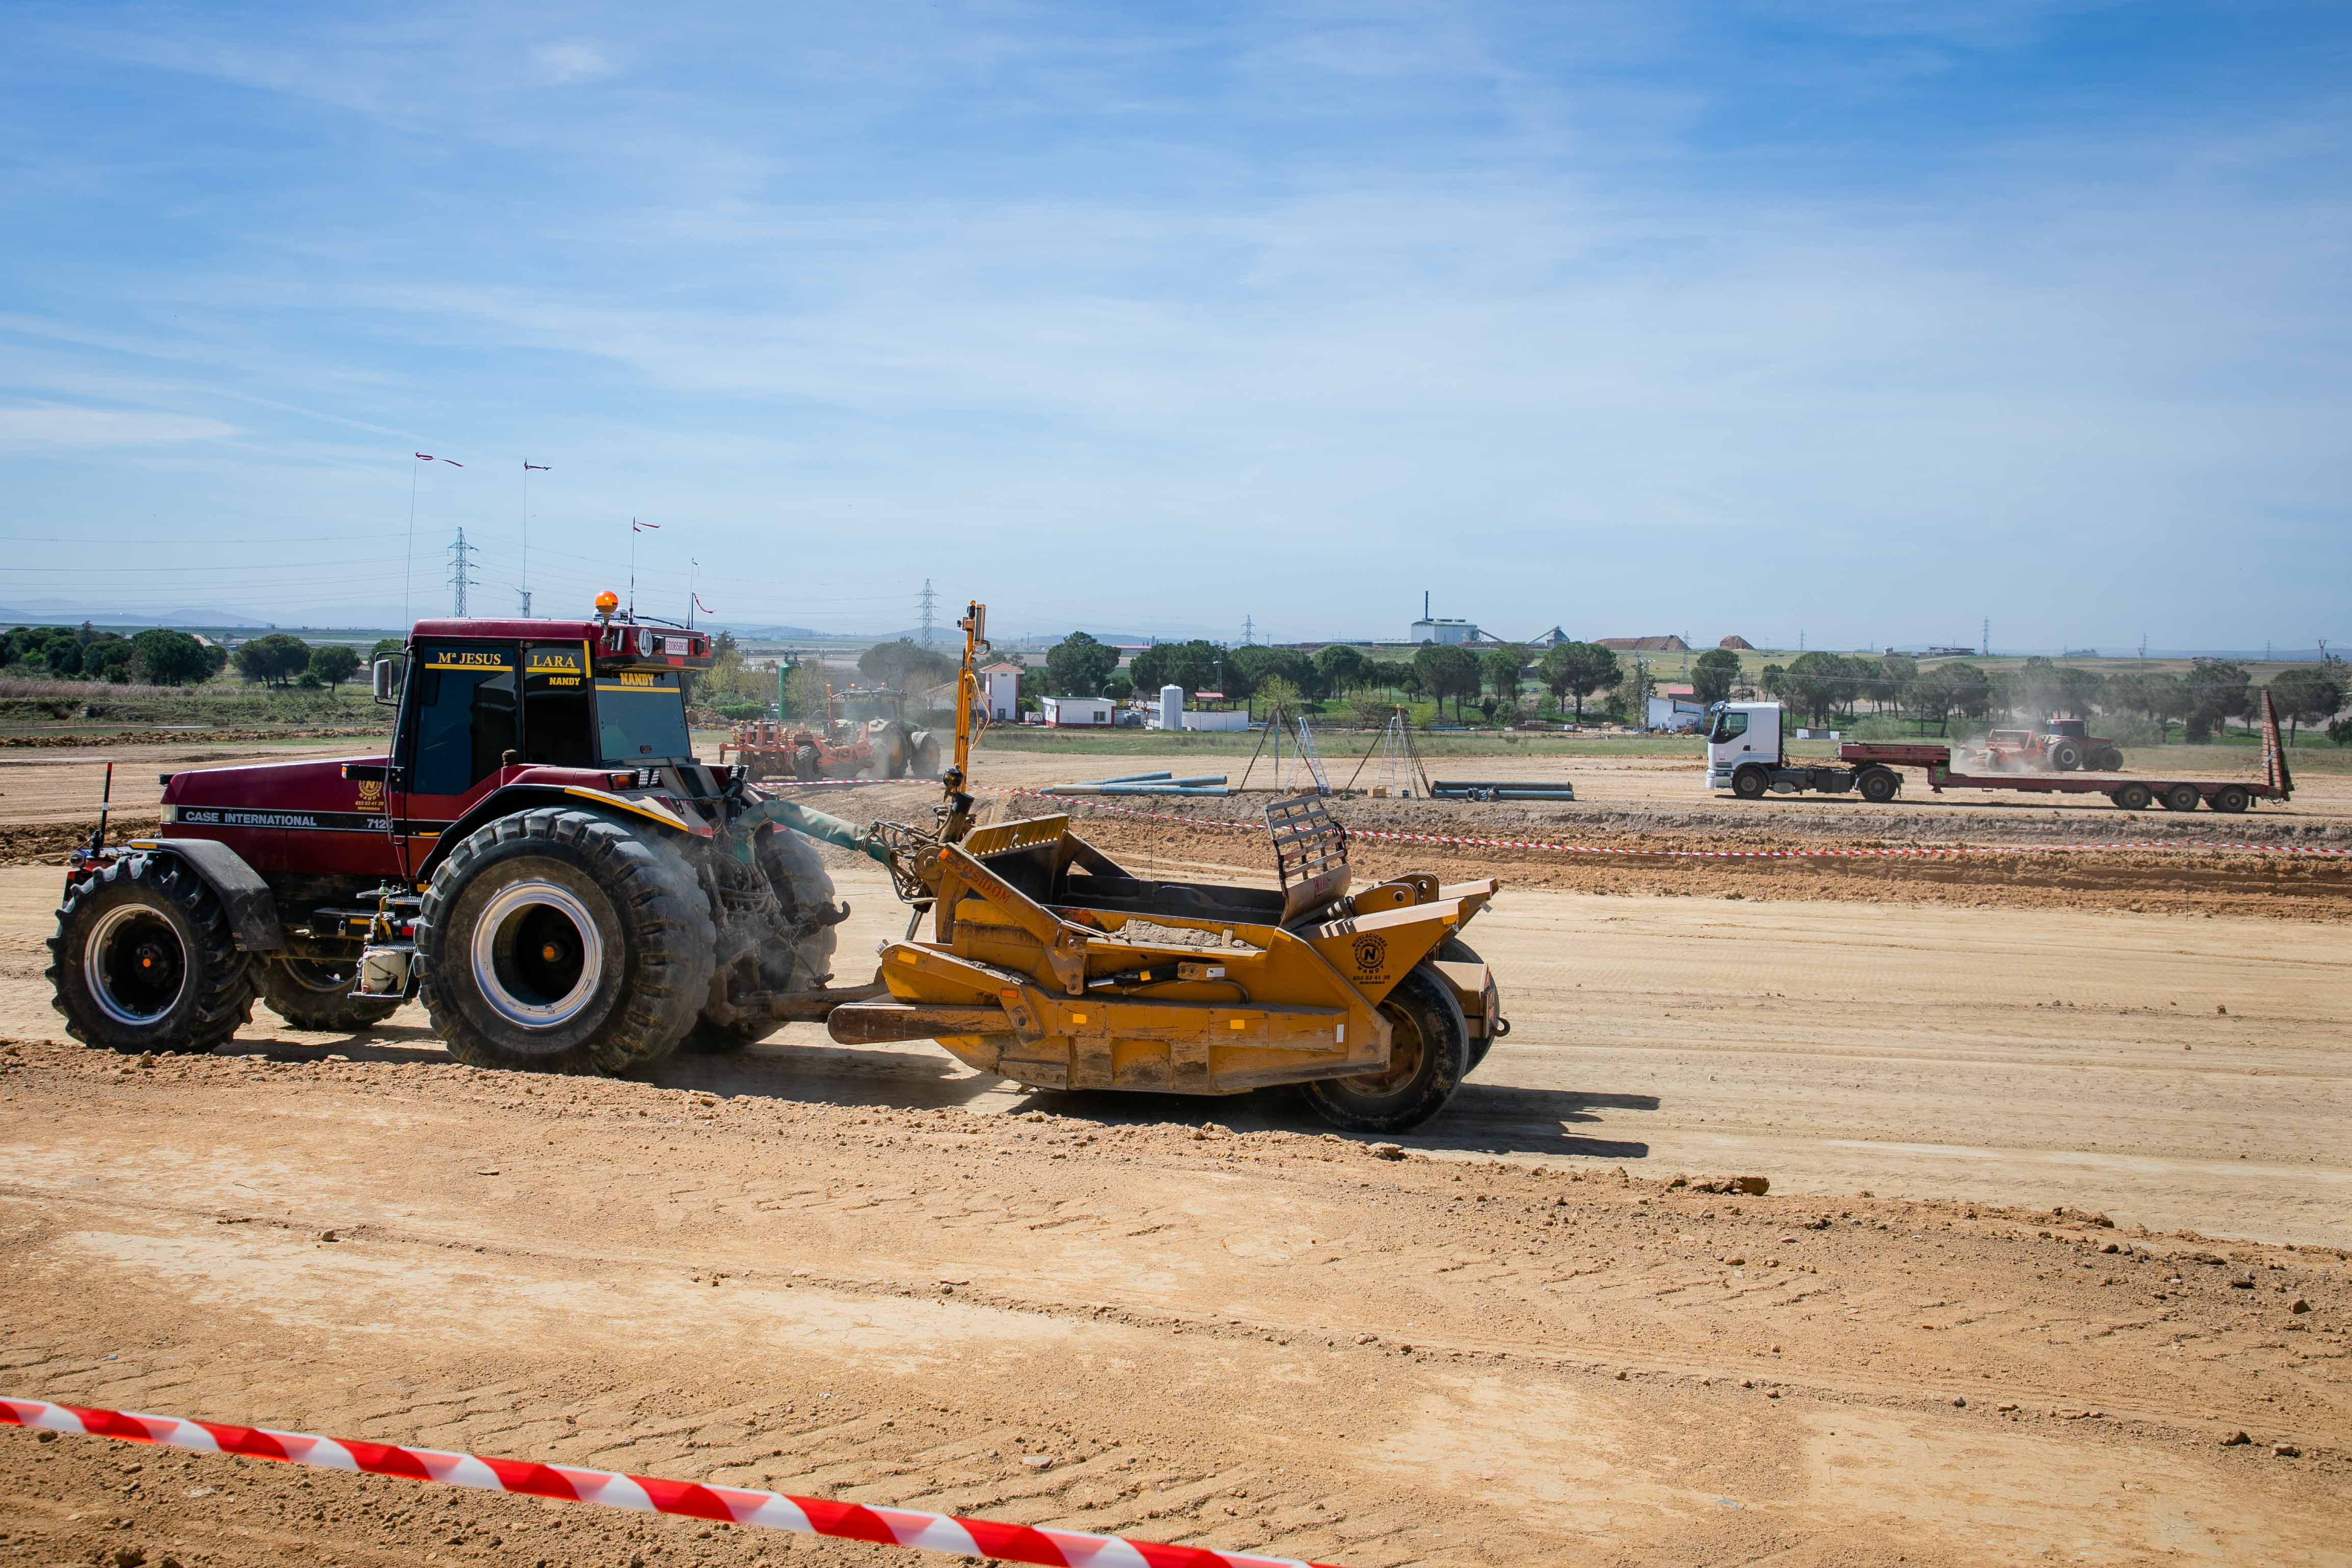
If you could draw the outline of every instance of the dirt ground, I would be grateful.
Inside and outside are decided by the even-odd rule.
[[[2245,886],[2136,911],[2040,888],[2084,854],[1992,857],[2043,904],[1906,893],[1891,859],[1759,893],[1694,879],[1694,861],[1616,889],[1537,886],[1525,865],[1467,934],[1498,973],[1513,1029],[1449,1108],[1386,1162],[1272,1095],[1222,1100],[1025,1093],[917,1045],[844,1050],[801,1025],[739,1058],[673,1060],[642,1082],[510,1078],[451,1064],[415,1006],[362,1037],[296,1033],[264,1011],[223,1055],[142,1064],[66,1045],[40,975],[58,871],[0,867],[0,1391],[1257,1550],[1342,1564],[2352,1563],[2352,990],[2329,882],[2274,890],[2282,910]],[[904,1553],[0,1430],[0,1563],[265,1563],[917,1562]],[[1090,822],[1113,852],[1173,876],[1199,864],[1256,868],[1261,842],[1228,827]],[[843,860],[845,965],[902,921],[877,869]],[[1471,870],[1427,847],[1361,840],[1358,863]],[[835,792],[843,816],[905,815],[905,787]],[[1771,1180],[1762,1198],[1673,1184],[1751,1173]],[[1768,802],[1792,838],[1832,804]]]

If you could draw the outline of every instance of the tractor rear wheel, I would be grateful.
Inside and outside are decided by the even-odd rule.
[[[415,933],[425,1005],[453,1057],[476,1067],[617,1073],[659,1059],[676,1048],[708,994],[716,936],[705,896],[679,852],[663,838],[579,809],[541,808],[498,819],[469,835],[436,869],[423,900]]]
[[[53,1003],[71,1037],[86,1045],[125,1052],[205,1052],[229,1038],[248,1020],[255,992],[251,960],[236,947],[231,923],[218,896],[174,857],[135,855],[108,864],[70,884],[58,912],[58,931],[48,940]]]
[[[812,745],[803,745],[793,750],[790,763],[792,776],[802,782],[814,782],[821,776],[821,759],[817,749]]]
[[[2052,745],[2046,753],[2047,762],[2053,770],[2063,772],[2079,771],[2083,766],[2084,755],[2080,744],[2069,740]]]
[[[927,729],[912,731],[909,771],[915,776],[936,781],[940,770],[940,752],[938,736]]]
[[[1324,1120],[1346,1131],[1400,1132],[1426,1121],[1443,1108],[1470,1068],[1468,1028],[1461,1008],[1439,974],[1419,964],[1403,977],[1381,1004],[1380,1011],[1391,1028],[1391,1059],[1388,1068],[1348,1078],[1317,1080],[1301,1086],[1307,1100]]]
[[[402,1005],[399,998],[355,997],[350,994],[358,972],[358,960],[327,960],[284,957],[257,963],[261,1000],[291,1027],[304,1030],[346,1032],[369,1028],[389,1017]]]
[[[1480,955],[1457,935],[1449,935],[1440,943],[1433,955],[1437,960],[1452,963],[1485,963]],[[1490,969],[1483,994],[1482,1017],[1491,1016],[1500,1020],[1498,992]],[[1469,1070],[1475,1070],[1486,1058],[1496,1037],[1488,1036],[1471,1039],[1469,1047]]]
[[[829,979],[837,937],[837,921],[814,922],[814,918],[833,910],[835,889],[821,857],[808,839],[778,826],[760,837],[758,858],[783,911],[786,929],[765,932],[757,967],[763,988],[780,992],[814,990]],[[719,1023],[706,1015],[698,1018],[680,1043],[681,1052],[713,1055],[737,1052],[772,1035],[782,1025],[770,1017]]]

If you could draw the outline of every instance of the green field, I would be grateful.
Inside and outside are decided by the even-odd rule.
[[[388,726],[388,712],[375,706],[364,685],[347,685],[340,690],[269,689],[226,676],[194,688],[147,687],[91,681],[0,678],[0,737],[102,736],[111,732],[185,726],[237,730],[339,731],[365,726]]]

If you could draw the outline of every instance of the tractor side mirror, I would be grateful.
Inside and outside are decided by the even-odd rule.
[[[397,704],[404,681],[407,661],[404,656],[395,656],[376,659],[372,666],[372,690],[373,701],[378,705],[394,706]]]

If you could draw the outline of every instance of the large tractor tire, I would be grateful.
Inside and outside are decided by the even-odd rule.
[[[415,936],[426,1012],[454,1057],[477,1068],[620,1073],[658,1059],[675,1050],[708,994],[716,938],[705,895],[680,853],[664,838],[579,809],[541,808],[498,819],[467,837],[436,871],[422,901]]]
[[[133,856],[113,861],[72,883],[60,908],[47,975],[54,988],[53,1007],[65,1017],[68,1034],[86,1045],[126,1053],[210,1051],[248,1021],[255,993],[252,960],[236,947],[231,923],[218,896],[185,865],[171,856]]]
[[[2084,763],[2084,752],[2079,743],[2069,739],[2052,745],[2046,752],[2046,759],[2053,769],[2059,772],[2070,772],[2081,770]]]
[[[809,917],[833,907],[835,889],[814,846],[800,836],[779,827],[761,835],[758,848],[760,862],[792,928],[775,934],[760,952],[759,969],[763,986],[775,992],[815,989],[830,977],[837,936],[836,922],[828,921],[805,930]],[[679,1045],[683,1052],[709,1055],[732,1053],[768,1037],[782,1026],[767,1019],[719,1023],[705,1016],[698,1018]]]
[[[2124,755],[2119,748],[2109,747],[2100,752],[2091,765],[2094,771],[2120,772],[2125,764]]]
[[[790,761],[792,775],[800,782],[814,782],[821,776],[822,765],[820,753],[814,745],[802,745],[793,751]]]
[[[1307,1101],[1325,1121],[1347,1131],[1399,1132],[1425,1122],[1444,1106],[1471,1066],[1467,1025],[1457,1001],[1439,975],[1423,966],[1415,966],[1389,994],[1379,1009],[1392,1030],[1391,1063],[1386,1069],[1349,1078],[1317,1080],[1301,1087]]]
[[[351,995],[359,965],[356,960],[324,960],[285,957],[255,962],[261,1001],[289,1026],[297,1029],[327,1032],[352,1032],[368,1029],[390,1017],[402,1004],[399,998],[382,998]]]
[[[873,765],[877,778],[900,779],[908,773],[912,751],[908,726],[896,720],[885,722],[871,737]]]
[[[916,730],[910,735],[909,772],[915,776],[928,780],[936,780],[940,773],[941,758],[938,735],[928,730]]]
[[[1452,963],[1484,963],[1483,958],[1468,944],[1457,935],[1449,935],[1440,943],[1433,955],[1437,960]],[[1494,1042],[1495,1036],[1471,1039],[1469,1044],[1468,1070],[1475,1070],[1486,1058]],[[1492,1013],[1500,1020],[1497,988],[1490,968],[1484,994],[1482,1014]],[[1507,1023],[1502,1025],[1502,1032],[1507,1032]]]

